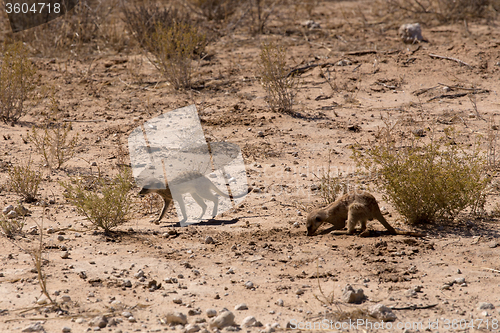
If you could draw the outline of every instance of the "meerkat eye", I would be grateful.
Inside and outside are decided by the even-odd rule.
[[[322,221],[321,217],[317,216],[315,220],[317,221],[315,222],[321,222]]]

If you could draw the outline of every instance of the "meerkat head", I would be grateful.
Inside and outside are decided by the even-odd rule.
[[[309,214],[307,218],[307,224],[306,222],[307,231],[307,235],[310,236],[314,235],[316,231],[323,223],[326,220],[327,216],[326,212],[322,210],[318,210],[320,211],[314,211]]]

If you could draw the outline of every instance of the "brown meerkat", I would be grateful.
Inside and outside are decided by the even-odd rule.
[[[162,182],[155,181],[144,186],[139,193],[140,196],[150,193],[155,193],[161,196],[164,202],[162,210],[159,216],[154,222],[157,225],[164,216],[168,208],[172,202],[172,200],[176,200],[179,204],[184,219],[180,221],[181,223],[187,221],[187,216],[183,195],[189,193],[202,209],[202,212],[198,219],[201,219],[205,213],[207,206],[203,199],[209,200],[214,202],[212,217],[217,216],[218,206],[218,197],[212,193],[212,191],[221,196],[228,198],[240,198],[248,194],[245,192],[236,196],[231,196],[224,193],[213,184],[209,179],[199,172],[193,171],[182,173],[167,184],[166,188],[161,188],[165,186]],[[169,186],[175,186],[175,197],[171,192]]]
[[[420,237],[425,236],[419,232],[402,231],[396,230],[386,221],[381,212],[378,204],[374,196],[368,192],[364,191],[355,191],[344,195],[334,202],[323,208],[313,210],[307,217],[307,236],[314,235],[317,229],[324,223],[332,224],[334,230],[340,230],[344,228],[347,221],[347,234],[353,234],[357,223],[360,222],[361,226],[361,232],[360,236],[367,236],[370,234],[366,228],[367,220],[371,220],[376,219],[388,230],[390,234],[397,235],[406,235]]]

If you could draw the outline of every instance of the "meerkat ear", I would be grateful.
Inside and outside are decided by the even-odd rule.
[[[315,220],[317,221],[315,222],[322,222],[322,220],[320,216],[316,216]]]

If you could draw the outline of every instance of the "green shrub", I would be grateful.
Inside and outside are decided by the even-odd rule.
[[[15,166],[11,167],[9,170],[8,186],[10,189],[23,197],[24,201],[29,203],[35,201],[38,194],[38,190],[41,179],[41,175],[39,172],[32,170],[31,165],[31,160],[29,160],[27,165]]]
[[[378,183],[385,193],[387,198],[399,212],[403,216],[412,224],[434,222],[444,218],[452,218],[465,209],[470,208],[474,213],[484,205],[485,191],[490,179],[486,174],[486,160],[479,150],[466,150],[466,145],[457,143],[455,139],[449,140],[445,136],[440,140],[433,140],[426,144],[417,142],[409,146],[397,146],[394,142],[388,141],[384,144],[372,145],[363,156],[355,147],[352,154],[359,166],[363,166],[374,172]],[[447,130],[444,135],[453,135],[452,130]]]
[[[26,112],[24,105],[25,101],[30,97],[36,85],[36,70],[28,56],[28,52],[21,42],[16,42],[5,47],[4,52],[0,59],[0,119],[6,123],[16,123]]]
[[[292,75],[288,75],[290,72],[286,65],[286,53],[284,47],[271,43],[261,45],[260,60],[258,64],[258,74],[261,78],[261,83],[267,94],[266,100],[272,110],[285,113],[293,113],[292,109],[298,86],[298,81],[296,77]]]
[[[58,102],[54,95],[51,98],[51,103],[46,120],[42,126],[42,134],[39,133],[35,126],[32,127],[31,134],[28,135],[28,139],[33,143],[38,151],[43,157],[48,167],[55,167],[58,169],[76,154],[75,148],[78,142],[78,133],[71,140],[68,136],[73,124],[64,122],[61,115]]]
[[[79,213],[83,215],[93,224],[97,227],[102,228],[107,233],[113,229],[127,221],[127,216],[131,207],[131,201],[128,193],[132,186],[130,179],[130,171],[123,169],[113,180],[107,181],[102,177],[97,178],[90,188],[85,180],[81,178],[74,179],[70,182],[61,182],[61,184],[66,190],[64,195],[77,209]]]

